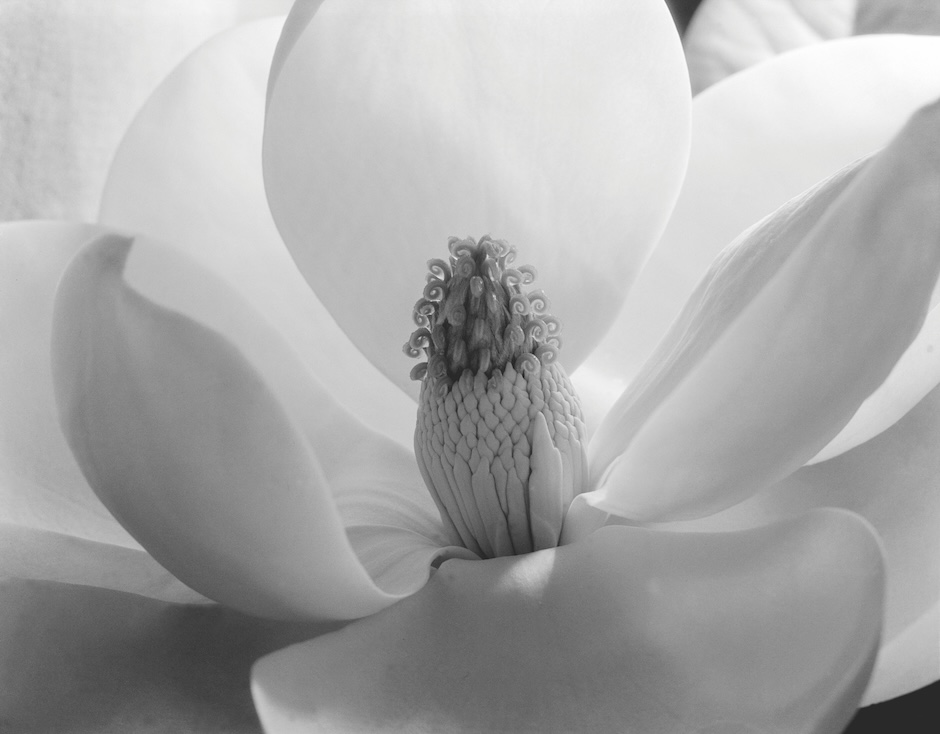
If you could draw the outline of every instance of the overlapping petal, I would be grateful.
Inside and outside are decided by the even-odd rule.
[[[213,605],[181,605],[101,588],[24,579],[0,579],[0,717],[6,730],[20,732],[113,732],[143,734],[198,731],[202,734],[256,734],[260,728],[249,693],[249,667],[259,656],[312,636],[331,627],[268,622]]]
[[[788,474],[807,461],[846,424],[863,400],[881,383],[917,333],[925,317],[940,262],[940,102],[918,112],[888,148],[861,168],[849,168],[757,225],[721,255],[639,377],[612,410],[591,443],[593,482],[600,488],[591,503],[618,515],[644,520],[702,516],[731,505]]]
[[[0,522],[0,578],[16,578],[37,581],[50,581],[96,587],[135,594],[165,601],[187,603],[208,602],[205,598],[185,586],[143,550],[90,540],[62,533],[8,524]]]
[[[789,53],[735,75],[695,98],[692,153],[683,189],[670,223],[607,336],[573,378],[591,418],[598,421],[643,365],[719,252],[745,229],[792,198],[849,163],[886,145],[915,110],[940,96],[940,39],[880,36],[832,42]],[[905,385],[904,396],[926,393],[940,377],[940,372],[920,369],[927,362],[911,361],[894,382]],[[863,428],[864,414],[847,432],[875,433],[891,423],[879,422]],[[903,410],[900,391],[894,390],[892,402]]]
[[[393,358],[412,329],[410,315],[424,282],[424,261],[443,255],[448,237],[489,234],[509,240],[539,270],[557,315],[565,324],[565,361],[578,364],[605,330],[670,211],[685,164],[688,132],[688,88],[676,32],[664,3],[649,0],[627,3],[598,0],[549,4],[520,0],[488,0],[471,3],[395,0],[387,2],[324,2],[311,18],[308,7],[291,13],[285,35],[294,42],[283,45],[270,86],[265,135],[265,178],[275,221],[305,276],[337,321],[378,368],[409,390],[408,361]]]
[[[186,54],[215,33],[250,18],[286,12],[290,0],[220,0],[197,4],[184,0],[138,0],[132,4],[102,0],[84,0],[79,3],[63,3],[56,0],[0,3],[0,99],[0,219],[60,218],[93,220],[110,160],[125,128],[152,89]]]
[[[877,649],[883,576],[879,545],[865,522],[842,511],[820,511],[797,520],[744,533],[688,535],[624,527],[603,529],[581,543],[550,551],[484,562],[444,564],[424,589],[396,606],[337,632],[271,655],[255,665],[253,691],[261,720],[269,734],[315,731],[554,732],[723,732],[736,731],[839,732],[854,712]]]
[[[693,90],[697,93],[732,74],[769,59],[778,54],[824,41],[864,34],[908,34],[937,35],[940,31],[940,7],[930,0],[705,0],[698,8],[684,38]]]
[[[228,282],[283,335],[332,395],[366,423],[410,446],[415,408],[413,402],[390,384],[356,349],[313,294],[286,251],[269,213],[263,186],[261,155],[265,89],[271,57],[282,25],[281,18],[246,24],[216,37],[196,51],[157,88],[128,129],[115,156],[102,197],[100,221],[107,225],[142,233],[173,243]]]
[[[755,527],[820,506],[844,507],[862,515],[872,523],[884,545],[888,576],[883,645],[866,701],[874,702],[901,695],[940,678],[940,650],[937,639],[940,605],[940,550],[936,530],[940,522],[940,494],[936,491],[940,470],[940,454],[936,451],[940,435],[940,388],[936,388],[895,425],[868,442],[836,458],[798,471],[787,479],[727,511],[695,522],[670,525],[671,529],[716,530]]]
[[[824,41],[850,36],[853,32],[857,0],[704,0],[696,10],[684,39],[693,91],[697,93],[728,76],[783,52]]]
[[[187,584],[214,599],[258,615],[347,618],[374,612],[422,584],[443,543],[430,500],[422,496],[420,478],[405,448],[365,429],[328,396],[274,332],[221,281],[183,256],[142,241],[107,234],[84,250],[71,266],[58,293],[53,349],[56,390],[63,428],[87,478],[109,509],[162,564]],[[392,591],[380,588],[384,577],[370,578],[349,544],[337,506],[356,508],[354,493],[362,484],[419,509],[408,526],[420,547],[405,560],[424,572],[390,570]]]
[[[56,285],[70,259],[95,231],[92,227],[59,223],[0,223],[0,345],[0,404],[3,408],[0,423],[0,522],[60,532],[79,537],[133,547],[137,544],[113,519],[87,485],[59,429],[53,394],[49,353],[52,325],[52,306]]]

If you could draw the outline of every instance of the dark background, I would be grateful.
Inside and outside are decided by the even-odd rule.
[[[861,709],[846,730],[844,734],[937,734],[940,730],[940,682],[902,697],[883,703]],[[680,31],[685,29],[691,17],[701,0],[667,0]]]

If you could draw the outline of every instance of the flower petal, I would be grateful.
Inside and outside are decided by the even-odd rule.
[[[214,38],[189,57],[155,91],[127,131],[111,167],[102,200],[100,222],[172,242],[229,283],[282,334],[332,394],[366,423],[410,446],[414,429],[414,402],[394,387],[361,355],[314,296],[284,246],[271,218],[264,192],[261,159],[265,91],[270,61],[283,20],[277,18],[246,24]]]
[[[585,404],[589,424],[598,422],[646,361],[717,254],[743,230],[840,168],[888,143],[915,110],[940,96],[940,39],[890,37],[882,36],[831,42],[789,53],[740,73],[695,98],[692,150],[687,177],[670,223],[610,331],[582,368],[571,377]],[[914,385],[912,374],[898,381]]]
[[[41,222],[0,223],[0,345],[0,446],[0,521],[23,526],[47,529],[94,540],[136,547],[135,541],[116,523],[88,486],[72,456],[59,428],[54,401],[49,356],[52,322],[52,307],[55,288],[66,266],[82,244],[101,230],[87,225]]]
[[[838,732],[848,722],[864,689],[878,643],[883,574],[878,541],[859,517],[833,509],[746,533],[687,535],[625,527],[603,529],[579,544],[522,556],[481,562],[444,564],[421,592],[374,617],[260,660],[253,670],[253,694],[267,734],[306,732],[488,731],[719,732],[739,731]]]
[[[740,242],[723,253],[636,382],[618,402],[591,442],[592,471],[600,489],[591,502],[603,510],[634,519],[688,519],[723,509],[789,474],[809,459],[847,423],[862,401],[883,381],[921,327],[940,263],[940,102],[917,113],[891,145],[861,169],[851,167],[744,234]]]
[[[47,0],[0,3],[0,48],[4,49],[0,75],[3,109],[0,113],[0,219],[57,218],[93,220],[110,159],[121,135],[153,87],[190,51],[213,34],[246,19],[286,11],[289,0],[224,0],[195,4],[186,0],[139,0],[133,3],[116,3],[111,0],[84,0],[79,4]]]
[[[704,0],[696,11],[684,40],[693,91],[697,93],[732,74],[783,52],[823,41],[852,35],[855,18],[856,0]]]
[[[364,429],[320,388],[274,332],[221,282],[184,257],[143,241],[108,235],[90,244],[69,267],[57,298],[53,345],[55,385],[63,429],[86,477],[107,506],[157,560],[187,584],[214,599],[251,613],[278,616],[346,618],[372,613],[399,598],[376,587],[349,546],[330,491],[354,485],[357,478],[378,472],[377,461],[390,481],[406,485],[409,477],[395,471],[409,465],[405,449]]]
[[[0,581],[0,718],[9,732],[109,732],[158,734],[170,731],[229,734],[254,733],[260,729],[249,692],[249,667],[257,657],[325,630],[322,626],[277,623],[253,619],[215,605],[179,605],[88,586],[9,579]]]
[[[337,321],[378,368],[414,394],[400,347],[412,330],[411,312],[424,284],[426,260],[444,255],[448,236],[493,234],[519,247],[521,259],[535,265],[565,327],[565,363],[572,367],[581,361],[607,328],[671,209],[685,165],[688,130],[688,88],[676,32],[664,2],[649,0],[538,4],[524,0],[479,0],[473,3],[403,0],[324,3],[312,18],[306,7],[291,13],[270,87],[265,134],[265,179],[275,221],[303,273]]]
[[[940,650],[937,643],[938,618],[940,603],[940,551],[936,531],[940,521],[940,494],[936,489],[940,473],[940,388],[935,388],[924,400],[897,423],[867,443],[831,460],[806,468],[727,511],[694,522],[670,524],[669,529],[708,530],[730,530],[756,526],[799,514],[814,507],[835,506],[855,511],[871,522],[884,544],[888,578],[883,645],[866,701],[875,702],[901,695],[940,678]]]
[[[858,34],[877,33],[940,34],[940,7],[935,3],[922,0],[857,0],[854,32]]]
[[[816,463],[832,458],[869,440],[896,422],[923,399],[940,381],[940,307],[934,305],[917,336],[902,356],[882,385],[864,401],[847,425],[809,463]]]
[[[728,76],[787,51],[828,40],[864,34],[906,34],[937,35],[940,31],[940,6],[929,0],[705,0],[698,9],[684,39],[693,91],[697,93]]]
[[[105,588],[136,594],[166,601],[193,603],[208,601],[181,583],[144,551],[85,539],[54,532],[0,523],[0,577],[60,582]]]

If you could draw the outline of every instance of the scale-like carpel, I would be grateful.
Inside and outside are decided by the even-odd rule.
[[[414,319],[419,327],[405,346],[405,353],[415,358],[424,353],[428,359],[412,369],[411,378],[422,381],[415,438],[415,452],[422,475],[454,540],[484,558],[520,554],[558,546],[564,515],[574,496],[582,491],[588,473],[585,454],[586,434],[580,403],[563,368],[556,361],[560,345],[558,320],[547,313],[548,301],[542,291],[522,292],[536,277],[529,266],[511,267],[516,250],[505,242],[485,236],[479,240],[450,238],[450,258],[430,260],[425,293],[415,306]]]

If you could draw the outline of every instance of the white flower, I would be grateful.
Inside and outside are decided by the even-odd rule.
[[[445,562],[428,582],[431,566],[468,553],[450,545],[402,437],[399,413],[415,407],[375,370],[406,386],[409,366],[399,353],[424,263],[451,233],[489,232],[512,240],[538,268],[572,339],[560,357],[577,365],[601,339],[672,206],[685,166],[688,104],[683,62],[664,5],[599,2],[534,11],[528,3],[347,2],[298,4],[289,20],[270,85],[266,154],[268,194],[283,237],[340,332],[275,248],[226,252],[228,236],[198,255],[212,270],[163,246],[109,232],[95,239],[71,264],[57,296],[52,361],[63,430],[90,485],[133,536],[180,580],[221,603],[256,615],[308,619],[368,619],[266,659],[256,668],[255,698],[269,731],[306,730],[314,721],[342,730],[425,728],[429,730],[725,730],[734,726],[836,732],[853,713],[873,665],[881,628],[882,554],[867,522],[843,510],[822,510],[761,528],[731,533],[690,533],[636,526],[717,513],[779,482],[817,454],[886,377],[921,327],[940,262],[937,214],[937,107],[921,113],[877,160],[847,168],[749,231],[721,257],[656,353],[593,434],[590,480],[566,517],[562,548],[506,559]],[[129,136],[115,164],[103,209],[105,221],[160,234],[159,219],[178,217],[163,196],[174,189],[193,217],[188,237],[202,239],[212,230],[211,197],[242,181],[237,157],[256,151],[225,147],[230,130],[207,117],[193,138],[221,146],[213,189]],[[235,34],[206,53],[210,63],[244,43],[248,60],[264,57],[271,24]],[[269,222],[252,209],[230,209],[229,233],[270,246]],[[139,119],[137,131],[171,131],[158,101]],[[129,184],[153,162],[167,179],[150,194]],[[171,96],[194,79],[180,73],[161,91]],[[594,354],[616,354],[623,340],[616,332]],[[57,230],[72,248],[89,229]],[[51,229],[20,226],[39,244]],[[604,528],[608,511],[631,522]],[[344,331],[375,367],[342,340]],[[233,82],[252,90],[250,72]],[[252,120],[226,116],[233,129]]]

